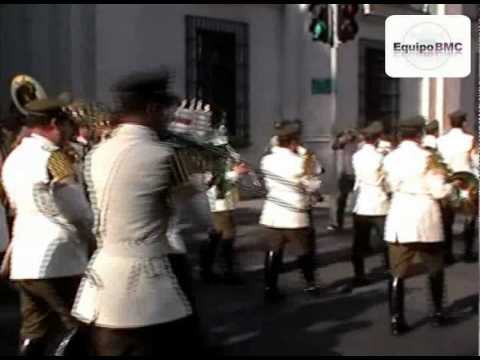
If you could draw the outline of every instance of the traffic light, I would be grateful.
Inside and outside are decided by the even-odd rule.
[[[326,43],[331,43],[331,29],[328,4],[310,4],[309,11],[312,17],[310,25],[309,30],[312,35],[312,41],[320,41]]]
[[[355,18],[359,10],[358,4],[339,4],[338,9],[337,32],[338,40],[343,43],[354,39],[357,33],[359,28]]]

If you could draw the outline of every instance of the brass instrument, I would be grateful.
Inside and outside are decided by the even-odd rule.
[[[33,78],[28,75],[22,74],[17,75],[12,79],[10,89],[12,100],[19,112],[24,115],[28,115],[28,111],[25,109],[25,105],[30,102],[35,100],[42,99],[46,99],[47,95],[45,91],[41,85]]]
[[[431,171],[445,176],[447,183],[459,182],[461,184],[455,186],[453,192],[446,198],[442,201],[449,203],[453,209],[467,216],[477,216],[478,208],[478,178],[473,173],[467,172],[453,172],[443,160],[443,159],[439,152],[434,150],[429,150],[431,154],[427,168],[427,171]]]
[[[63,110],[75,121],[75,123],[80,126],[86,126],[96,131],[95,132],[100,134],[99,137],[109,134],[113,128],[111,120],[111,112],[106,105],[98,102],[88,102],[81,100],[77,100]]]
[[[457,172],[448,177],[447,182],[451,183],[457,181],[461,184],[456,186],[453,193],[449,198],[450,203],[454,209],[467,216],[478,216],[478,180],[477,176],[469,172]]]
[[[303,165],[304,176],[310,177],[313,176],[318,175],[317,172],[317,159],[315,154],[311,151],[310,150],[306,150],[304,154],[302,156],[304,162]]]

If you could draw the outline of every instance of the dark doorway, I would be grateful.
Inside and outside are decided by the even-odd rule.
[[[213,106],[214,114],[214,121],[219,122],[222,118],[222,111],[226,115],[225,120],[231,144],[235,147],[244,147],[250,145],[249,140],[249,45],[248,24],[240,22],[202,17],[186,16],[186,96],[190,99],[199,99],[209,103]]]
[[[210,30],[198,30],[197,55],[197,68],[198,80],[197,84],[198,96],[211,104],[216,113],[214,119],[218,121],[222,112],[226,112],[226,123],[229,135],[236,136],[236,72],[235,65],[236,53],[235,44],[235,33],[208,31]]]
[[[360,91],[359,95],[360,111],[360,117],[359,126],[365,126],[374,121],[381,121],[387,134],[393,135],[397,126],[400,113],[400,84],[398,79],[390,78],[385,72],[385,52],[383,42],[379,42],[372,40],[360,39]]]

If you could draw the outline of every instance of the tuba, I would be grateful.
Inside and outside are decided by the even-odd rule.
[[[45,91],[41,85],[33,78],[28,75],[22,74],[21,75],[17,75],[12,79],[10,89],[12,100],[19,112],[24,115],[28,115],[28,111],[25,109],[25,105],[32,101],[40,99],[46,99],[47,95]]]

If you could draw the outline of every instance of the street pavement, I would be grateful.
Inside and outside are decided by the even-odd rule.
[[[428,322],[428,314],[431,308],[426,275],[421,274],[406,281],[406,318],[414,330],[401,337],[390,336],[387,299],[387,285],[382,269],[382,259],[380,252],[383,245],[379,238],[373,241],[373,251],[366,261],[366,268],[372,281],[371,285],[351,290],[349,286],[353,272],[349,261],[352,241],[351,220],[348,215],[345,231],[338,233],[327,233],[328,210],[323,202],[315,211],[315,220],[317,231],[317,276],[321,285],[321,293],[315,297],[303,292],[303,282],[295,261],[295,254],[288,249],[285,255],[284,268],[279,281],[280,286],[287,295],[285,302],[273,305],[265,304],[263,297],[263,240],[261,230],[257,224],[261,207],[261,201],[244,201],[236,211],[238,267],[243,271],[244,284],[239,286],[213,285],[205,284],[198,279],[198,267],[194,267],[196,297],[203,333],[213,355],[238,356],[289,356],[362,355],[478,355],[478,265],[461,262],[462,242],[455,240],[455,248],[459,261],[446,269],[447,289],[446,306],[453,319],[451,326],[440,328],[431,328]],[[15,355],[19,318],[17,300],[14,293],[3,285],[0,289],[0,355]],[[193,263],[198,264],[198,246],[202,237],[200,234],[188,245]],[[461,224],[457,224],[456,231],[461,231]]]

